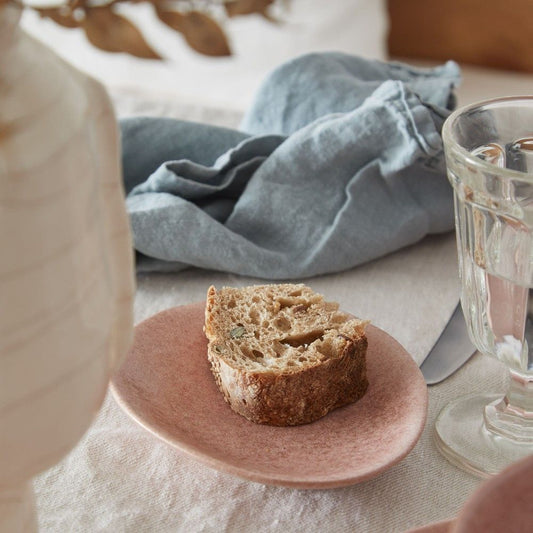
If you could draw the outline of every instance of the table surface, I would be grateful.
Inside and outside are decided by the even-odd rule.
[[[380,532],[404,531],[456,516],[465,501],[479,485],[481,480],[452,466],[438,452],[433,441],[433,424],[439,410],[451,400],[464,393],[489,390],[503,391],[506,381],[505,369],[499,362],[478,353],[459,371],[441,384],[429,387],[429,406],[427,422],[419,442],[404,460],[373,479],[348,487],[324,490],[301,490],[254,483],[208,468],[159,440],[128,417],[109,393],[96,419],[82,440],[63,461],[35,480],[41,531],[179,532],[356,531]],[[427,238],[416,245],[346,272],[303,280],[315,290],[338,302],[345,309],[368,319],[398,340],[419,364],[437,339],[458,301],[458,288],[455,236],[450,233]],[[137,323],[164,309],[204,299],[209,285],[241,285],[265,281],[222,273],[192,269],[175,274],[146,275],[139,277],[135,302],[135,319]],[[118,92],[113,95],[119,115],[146,114],[172,116],[234,126],[238,123],[238,115],[228,111],[181,105],[175,102],[155,100],[130,92]],[[473,69],[465,72],[465,82],[459,92],[459,104],[496,95],[525,93],[533,78]]]

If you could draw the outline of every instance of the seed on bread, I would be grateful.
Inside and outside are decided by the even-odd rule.
[[[311,422],[323,416],[333,409],[357,400],[365,393],[367,386],[365,357],[367,340],[364,330],[366,323],[339,310],[338,304],[324,301],[323,297],[302,284],[274,284],[235,288],[224,288],[219,291],[210,286],[207,297],[205,331],[208,341],[208,356],[216,383],[232,409],[256,423],[285,426]]]
[[[239,338],[243,336],[246,332],[245,328],[243,326],[239,326],[235,328],[233,328],[230,332],[230,337],[233,338]]]

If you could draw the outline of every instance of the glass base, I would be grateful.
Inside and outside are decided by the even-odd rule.
[[[498,402],[502,399],[502,395],[488,394],[475,394],[462,397],[450,403],[440,412],[435,423],[435,441],[438,449],[451,463],[460,468],[483,478],[487,478],[497,474],[511,464],[533,453],[533,441],[511,439],[495,433],[486,427],[484,417],[485,407],[492,402]]]

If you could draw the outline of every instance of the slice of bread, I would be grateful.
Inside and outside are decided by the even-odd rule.
[[[302,284],[274,284],[232,288],[225,287],[218,291],[212,285],[207,292],[205,331],[208,341],[208,357],[215,380],[225,399],[233,410],[255,423],[282,426],[305,424],[319,419],[335,408],[354,402],[363,396],[368,386],[365,359],[367,340],[364,330],[366,323],[338,310],[338,304],[324,301],[323,297]]]

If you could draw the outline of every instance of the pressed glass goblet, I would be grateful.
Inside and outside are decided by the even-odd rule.
[[[533,453],[533,151],[533,96],[502,98],[471,105],[455,111],[447,120],[442,131],[449,179],[454,189],[456,230],[462,306],[471,339],[480,352],[496,357],[508,368],[510,378],[507,393],[470,395],[457,399],[444,408],[437,418],[435,435],[438,448],[453,463],[473,473],[486,477],[496,474],[511,463]]]

